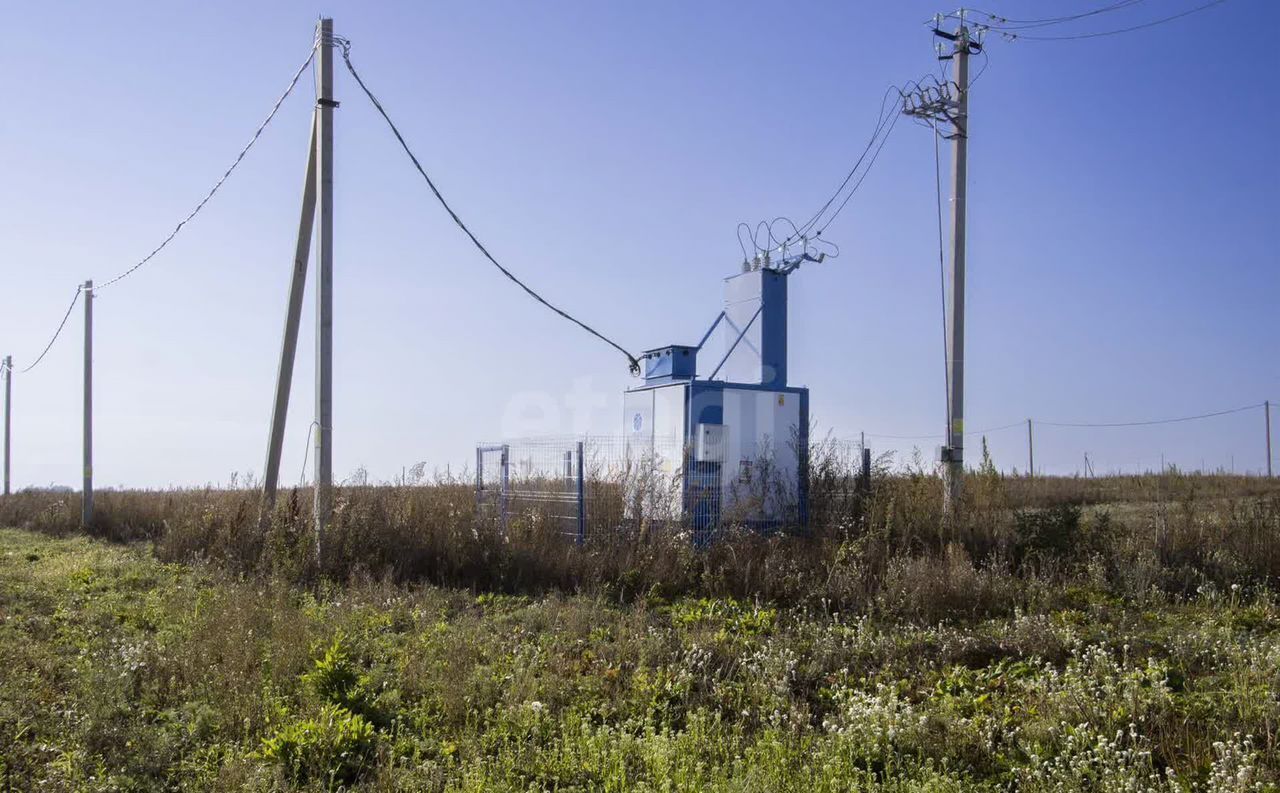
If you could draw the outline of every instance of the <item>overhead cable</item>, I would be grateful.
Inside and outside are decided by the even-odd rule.
[[[1025,20],[1011,19],[985,11],[970,9],[965,9],[965,13],[976,13],[987,18],[992,21],[982,26],[1005,29],[1034,28],[1066,23],[1130,7],[1146,1],[1144,0],[1120,0],[1116,2],[1090,11],[1065,16]],[[958,14],[947,14],[945,18],[956,18]]]
[[[1053,36],[1025,35],[1015,29],[1011,30],[998,27],[991,27],[1009,40],[1049,41],[1061,41],[1097,38],[1127,33],[1145,29],[1170,22],[1213,7],[1226,2],[1226,0],[1210,0],[1212,1],[1176,14],[1133,26],[1112,30],[1070,35]]]
[[[241,162],[276,115],[284,101],[291,93],[314,58],[316,46],[314,43],[306,59],[295,73],[284,91],[277,100],[268,115],[256,129],[248,142],[240,151],[231,164],[213,186],[188,215],[178,222],[171,232],[151,252],[123,272],[95,287],[95,291],[109,287],[135,272],[147,263],[159,253],[174,239],[184,226],[196,216],[217,192]]]
[[[1235,408],[1188,416],[1165,419],[1118,422],[1096,423],[1074,422],[1058,422],[1036,421],[1036,423],[1048,426],[1076,428],[1109,428],[1147,426],[1185,422],[1221,416],[1257,409],[1263,407],[1263,403],[1257,403]]]
[[[41,363],[56,341],[64,329],[70,315],[83,290],[83,286],[77,286],[76,291],[61,321],[49,341],[34,362],[19,371],[24,374],[32,370]]]
[[[1263,408],[1265,403],[1261,402],[1234,408],[1174,418],[1116,422],[1058,422],[1030,419],[1037,426],[1045,426],[1063,428],[1119,428],[1162,425],[1200,420],[1234,414]],[[934,440],[944,438],[942,434],[910,435],[895,435],[872,433],[865,433],[869,437],[902,440]],[[990,428],[965,432],[966,436],[982,435],[1026,425],[1026,419]]]
[[[336,44],[341,47],[342,55],[347,68],[364,93],[388,125],[402,148],[435,197],[453,221],[464,233],[481,254],[505,276],[540,304],[617,350],[627,358],[629,367],[633,374],[640,374],[640,363],[636,357],[620,345],[585,323],[549,302],[500,263],[480,241],[449,204],[419,161],[381,103],[370,90],[353,65],[349,55],[351,42],[339,37],[334,37]]]

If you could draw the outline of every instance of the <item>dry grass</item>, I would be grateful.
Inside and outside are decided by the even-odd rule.
[[[333,521],[317,554],[308,490],[285,491],[274,510],[260,523],[258,493],[249,490],[113,491],[99,493],[93,535],[116,541],[150,541],[162,561],[211,560],[238,572],[307,583],[364,575],[505,593],[588,592],[623,600],[701,594],[858,610],[889,608],[922,618],[1007,611],[1020,603],[999,581],[1019,579],[1018,592],[1029,579],[1065,580],[1092,566],[1139,595],[1152,586],[1171,593],[1188,593],[1203,585],[1255,584],[1274,588],[1280,580],[1280,483],[1256,478],[1182,475],[1098,479],[1010,478],[989,471],[969,477],[963,508],[955,520],[943,521],[940,482],[925,472],[879,473],[868,491],[835,459],[816,459],[811,467],[812,522],[808,529],[762,534],[742,529],[724,528],[719,541],[700,551],[679,528],[611,522],[593,526],[586,546],[576,547],[534,514],[514,515],[505,535],[493,521],[477,515],[472,486],[460,481],[438,481],[425,486],[346,487],[337,491]],[[79,531],[78,495],[27,490],[0,500],[0,523],[60,536]],[[1109,492],[1122,503],[1098,503]]]

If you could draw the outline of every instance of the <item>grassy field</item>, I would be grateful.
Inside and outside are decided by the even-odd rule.
[[[1148,483],[1111,482],[1126,503],[1100,506],[1073,482],[1046,482],[1028,499],[1021,484],[993,475],[973,480],[963,519],[939,528],[935,479],[909,476],[886,478],[873,493],[849,500],[832,481],[814,493],[819,523],[806,537],[737,535],[705,552],[653,534],[579,548],[545,541],[517,523],[507,540],[488,535],[466,511],[466,489],[369,489],[345,494],[329,547],[317,560],[298,501],[284,504],[260,531],[249,493],[107,494],[97,538],[73,532],[74,496],[28,493],[0,503],[0,539],[0,781],[9,788],[51,790],[624,790],[1251,791],[1280,789],[1280,495],[1259,483],[1173,477],[1151,489]]]

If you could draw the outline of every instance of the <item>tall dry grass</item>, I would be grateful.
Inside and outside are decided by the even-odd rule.
[[[593,523],[587,543],[579,547],[535,513],[515,514],[504,528],[477,510],[474,488],[466,481],[441,479],[422,486],[356,486],[337,489],[333,519],[317,549],[308,489],[284,490],[274,510],[262,517],[256,490],[105,491],[97,495],[93,534],[117,542],[150,541],[161,560],[209,560],[241,573],[276,577],[304,584],[359,575],[515,594],[554,590],[601,593],[618,599],[665,598],[694,593],[756,598],[842,609],[884,609],[922,618],[1007,611],[1070,582],[1105,576],[1109,586],[1139,597],[1152,587],[1174,593],[1233,583],[1280,589],[1280,483],[1255,478],[1169,474],[1159,477],[1014,479],[989,470],[969,476],[961,509],[953,519],[944,519],[939,479],[924,469],[890,473],[882,460],[867,488],[852,466],[817,446],[809,465],[810,525],[766,534],[732,526],[721,529],[717,541],[700,550],[678,525],[620,520],[626,511],[618,504]],[[80,500],[77,494],[29,490],[0,499],[0,524],[58,535],[79,531]]]

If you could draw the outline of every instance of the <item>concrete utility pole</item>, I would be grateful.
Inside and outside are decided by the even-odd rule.
[[[959,25],[954,33],[941,30],[942,16],[935,18],[934,34],[952,43],[951,52],[939,55],[939,60],[953,60],[954,79],[944,84],[920,86],[903,96],[903,112],[928,121],[938,135],[938,122],[949,124],[951,132],[947,137],[953,142],[951,215],[952,253],[949,272],[950,302],[946,319],[946,365],[948,384],[946,443],[941,450],[940,461],[944,463],[946,513],[952,513],[961,491],[964,468],[964,368],[966,213],[969,63],[969,56],[982,51],[982,46],[966,25],[962,9],[956,15]]]
[[[1267,478],[1271,478],[1271,400],[1267,399],[1262,405],[1262,412],[1266,414],[1267,420]],[[5,445],[5,492],[9,492],[9,448]],[[8,432],[5,432],[5,437],[9,437]],[[4,443],[9,444],[8,439]]]
[[[322,18],[317,24],[316,37],[318,68],[317,94],[312,126],[297,239],[268,440],[268,447],[263,480],[263,520],[275,502],[283,444],[312,237],[318,206],[320,227],[316,242],[316,363],[314,441],[314,510],[318,553],[320,537],[330,517],[332,505],[332,429],[333,187],[333,110],[339,105],[333,98],[333,19]]]
[[[84,334],[83,389],[83,458],[82,507],[82,526],[87,528],[91,525],[93,514],[92,429],[92,306],[94,297],[92,280],[86,280],[82,288],[85,296]]]
[[[314,488],[315,527],[318,535],[322,533],[328,522],[331,508],[332,468],[332,440],[333,234],[333,110],[338,105],[333,99],[333,19],[321,19],[319,23],[319,65],[317,145],[318,151],[317,195],[320,215],[320,227],[317,245],[317,323],[316,410]]]
[[[3,365],[5,380],[4,443],[4,457],[3,490],[4,495],[10,495],[11,429],[11,391],[12,369],[12,355],[5,357]]]
[[[1028,445],[1028,459],[1029,457],[1028,474],[1029,478],[1034,476],[1034,455],[1033,432],[1032,419],[1027,419]]]
[[[964,470],[963,456],[964,434],[964,336],[966,225],[967,144],[969,130],[968,119],[968,61],[971,43],[968,30],[961,21],[953,39],[955,46],[953,51],[956,91],[953,125],[954,132],[953,141],[952,252],[950,274],[951,305],[947,318],[947,367],[950,388],[949,445],[946,475],[946,497],[949,511],[953,509],[961,493]]]

